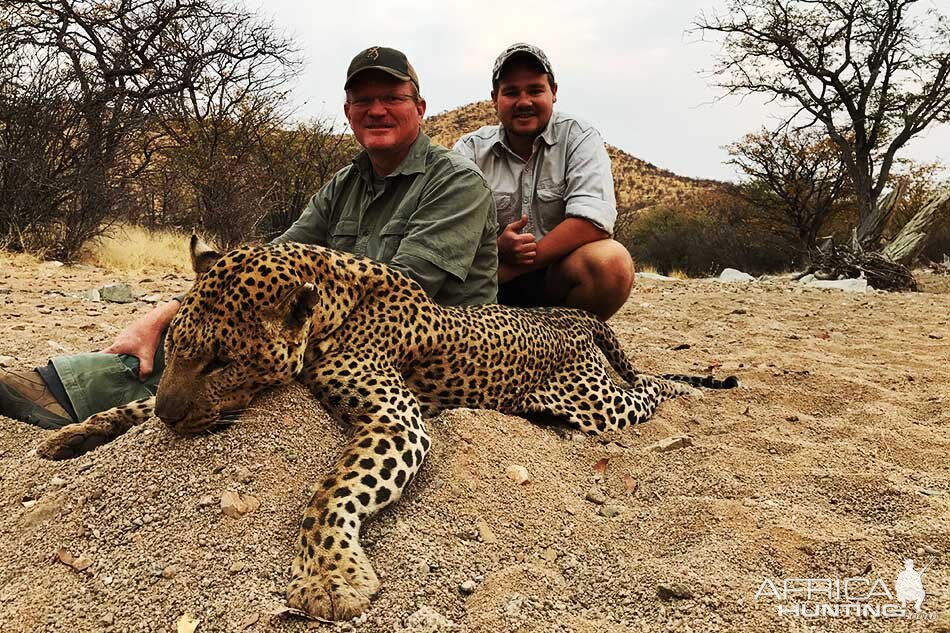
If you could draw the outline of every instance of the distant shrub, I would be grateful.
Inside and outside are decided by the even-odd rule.
[[[694,194],[681,202],[665,203],[627,215],[628,219],[618,237],[628,248],[639,266],[651,266],[665,275],[675,271],[692,277],[715,275],[728,266],[754,274],[786,270],[797,265],[803,254],[767,222],[759,218],[755,210],[726,188]]]

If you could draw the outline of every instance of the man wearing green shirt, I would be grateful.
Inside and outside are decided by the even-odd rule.
[[[419,92],[419,79],[404,54],[391,48],[371,47],[356,55],[346,73],[344,111],[356,139],[364,150],[313,196],[297,221],[274,242],[294,241],[323,245],[386,263],[414,278],[435,301],[444,305],[474,305],[495,302],[497,291],[497,220],[490,188],[473,162],[432,142],[420,129],[426,106]],[[162,334],[180,305],[174,300],[160,306],[134,322],[104,352],[54,358],[49,365],[27,373],[0,374],[0,414],[54,429],[112,407],[154,394],[163,365]]]

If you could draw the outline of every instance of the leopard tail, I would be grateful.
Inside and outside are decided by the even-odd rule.
[[[610,364],[623,380],[632,385],[638,384],[638,373],[630,360],[622,349],[616,335],[610,327],[597,319],[591,317],[592,330],[595,342]],[[686,383],[694,387],[700,387],[712,389],[731,389],[741,386],[737,376],[730,376],[724,379],[718,379],[711,376],[700,376],[673,374],[661,374],[656,377]]]

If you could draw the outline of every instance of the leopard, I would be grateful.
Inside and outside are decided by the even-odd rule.
[[[524,309],[497,305],[446,307],[433,302],[417,282],[386,264],[319,246],[294,243],[248,245],[222,254],[194,235],[189,245],[195,280],[165,334],[166,366],[155,396],[109,410],[57,431],[40,445],[36,453],[47,459],[65,459],[87,452],[155,416],[178,436],[208,432],[221,419],[243,411],[261,390],[297,381],[309,388],[329,414],[349,430],[348,440],[334,465],[321,481],[303,511],[285,599],[290,609],[319,620],[348,620],[366,611],[381,584],[360,540],[360,531],[367,519],[398,500],[416,476],[431,446],[426,420],[450,408],[490,409],[531,419],[532,415],[554,416],[591,435],[646,422],[664,399],[700,394],[699,387],[725,389],[740,386],[735,375],[724,379],[673,374],[650,375],[637,372],[610,327],[586,311],[567,308]]]

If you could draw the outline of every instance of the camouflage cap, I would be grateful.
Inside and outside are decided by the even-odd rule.
[[[527,56],[534,59],[539,63],[546,73],[550,74],[553,78],[554,73],[551,65],[547,57],[541,49],[533,45],[525,43],[515,43],[506,48],[496,59],[493,67],[492,76],[492,80],[493,84],[499,80],[504,65],[514,57],[523,56]]]
[[[418,93],[419,89],[419,80],[417,74],[404,53],[392,48],[377,46],[373,46],[362,51],[353,58],[348,68],[344,89],[348,88],[351,82],[356,75],[366,70],[379,70],[387,73],[403,81],[412,81]]]

